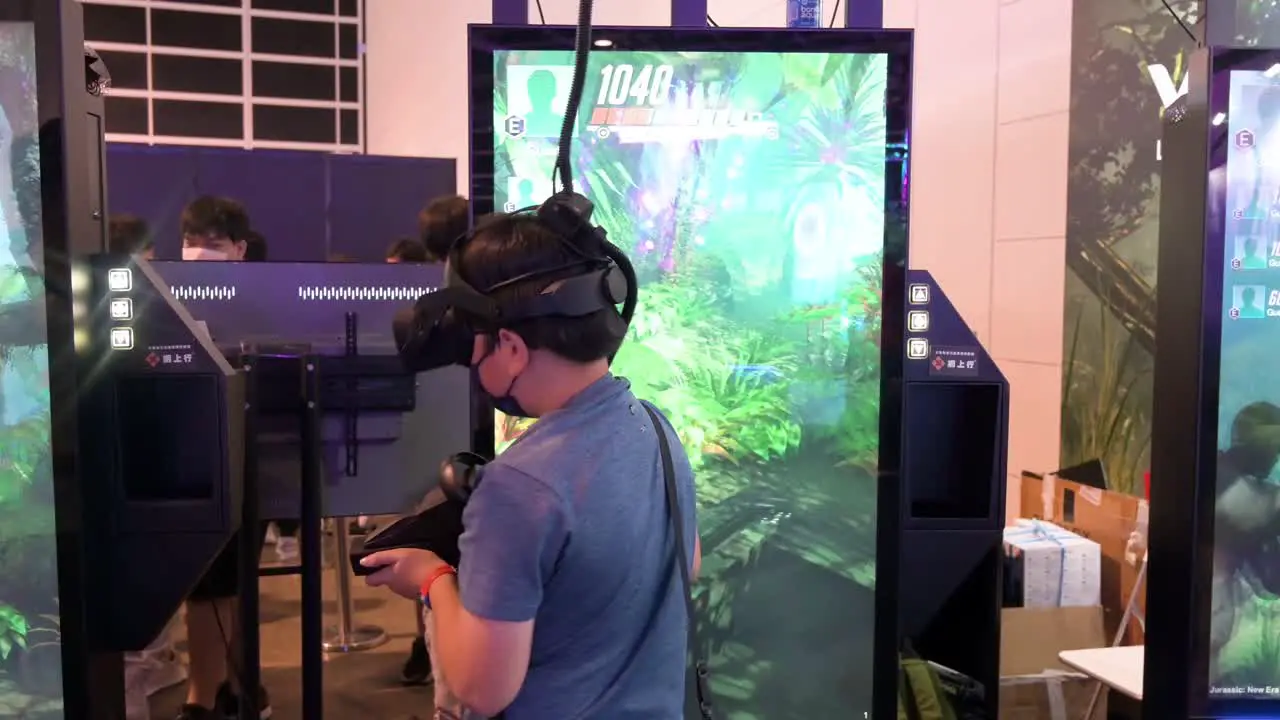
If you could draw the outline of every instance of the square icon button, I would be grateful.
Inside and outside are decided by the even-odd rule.
[[[128,298],[118,298],[110,300],[110,315],[113,320],[131,320],[133,316],[132,300]]]
[[[108,286],[111,291],[116,292],[129,292],[132,288],[132,271],[128,268],[117,268],[108,270]]]
[[[930,324],[929,319],[929,313],[926,311],[910,311],[908,314],[908,329],[912,332],[927,332]]]
[[[134,341],[133,330],[128,327],[117,327],[110,330],[110,344],[112,349],[121,350],[131,350],[134,346]]]
[[[929,353],[929,345],[927,340],[923,338],[909,338],[907,345],[907,354],[909,359],[924,359],[928,357]]]
[[[930,287],[926,284],[914,284],[909,287],[909,303],[917,305],[928,304],[930,297]]]

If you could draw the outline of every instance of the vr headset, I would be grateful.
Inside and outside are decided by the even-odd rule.
[[[420,297],[413,307],[400,311],[394,321],[394,334],[401,359],[410,372],[422,372],[451,365],[470,366],[475,335],[494,332],[525,320],[549,317],[581,317],[622,304],[619,321],[623,331],[630,322],[637,303],[638,289],[634,268],[623,252],[608,241],[604,229],[590,223],[594,207],[586,197],[572,192],[560,192],[540,206],[516,213],[533,215],[542,226],[558,237],[576,259],[560,266],[528,273],[485,288],[473,288],[461,275],[461,260],[468,242],[487,227],[483,223],[453,244],[446,263],[444,288]],[[531,283],[545,278],[548,286],[536,295],[505,301],[494,298],[507,288]]]
[[[444,288],[420,297],[413,307],[400,311],[394,320],[394,332],[400,357],[409,372],[421,372],[453,365],[470,366],[476,334],[495,332],[514,323],[541,317],[581,317],[622,304],[620,315],[614,317],[624,332],[634,313],[639,291],[633,266],[619,248],[608,242],[604,229],[590,224],[593,207],[587,197],[562,191],[537,208],[523,210],[558,238],[576,259],[564,265],[521,275],[485,289],[473,288],[460,273],[460,262],[469,240],[486,228],[483,224],[456,240],[447,257]],[[459,560],[458,539],[462,531],[462,509],[482,478],[486,458],[469,451],[449,456],[440,467],[438,490],[432,501],[350,550],[350,563],[356,576],[377,571],[360,565],[364,557],[381,550],[410,547],[429,549],[454,566]],[[503,302],[493,297],[504,289],[541,280],[546,287],[535,295]]]

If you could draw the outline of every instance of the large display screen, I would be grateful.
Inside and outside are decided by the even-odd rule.
[[[1213,122],[1227,125],[1227,150],[1221,364],[1211,617],[1210,626],[1209,695],[1223,701],[1252,698],[1280,699],[1280,465],[1280,385],[1266,368],[1275,364],[1280,345],[1280,65],[1268,71],[1231,71],[1228,110]]]
[[[44,316],[40,172],[34,26],[28,23],[0,22],[0,717],[50,717],[61,716],[62,690],[54,502],[50,461],[50,410],[47,341]]]
[[[906,146],[890,144],[886,105],[893,61],[884,51],[863,53],[620,50],[606,48],[592,52],[572,150],[575,182],[595,204],[595,219],[633,260],[642,286],[630,335],[612,365],[639,397],[653,401],[669,416],[695,467],[704,564],[697,590],[703,655],[710,660],[714,701],[727,718],[861,717],[871,709],[881,371],[881,300],[887,224],[904,234],[885,208],[901,207],[905,174],[885,172],[890,156],[901,162]],[[486,59],[494,65],[492,186],[476,181],[475,194],[492,194],[492,209],[509,211],[538,204],[550,196],[556,147],[573,73],[573,53],[558,50],[498,50]],[[511,443],[529,422],[499,415],[494,425],[497,450]]]

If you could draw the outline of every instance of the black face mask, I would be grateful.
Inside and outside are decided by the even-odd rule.
[[[470,367],[474,385],[489,395],[496,410],[508,416],[522,418],[530,418],[535,417],[526,411],[511,393],[513,387],[519,376],[513,377],[505,393],[501,396],[494,395],[485,390],[480,378],[479,371],[480,365],[491,356],[497,347],[498,340],[495,338],[489,350],[475,363]]]

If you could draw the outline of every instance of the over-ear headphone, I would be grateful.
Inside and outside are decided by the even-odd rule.
[[[489,460],[475,452],[465,451],[450,456],[441,463],[439,470],[439,486],[448,499],[465,504],[481,481],[484,467]]]

